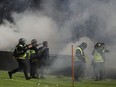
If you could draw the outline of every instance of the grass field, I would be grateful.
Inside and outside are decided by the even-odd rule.
[[[47,76],[46,79],[37,79],[25,80],[23,73],[17,73],[13,75],[13,79],[9,79],[8,75],[6,71],[0,71],[0,87],[72,87],[72,85],[71,78],[69,77],[62,77],[58,78],[55,76]],[[84,80],[81,82],[75,82],[75,86],[73,87],[116,87],[116,80],[99,81],[95,82],[97,81],[88,80]]]

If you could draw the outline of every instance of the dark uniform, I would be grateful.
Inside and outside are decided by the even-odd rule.
[[[36,39],[34,39],[31,41],[32,47],[30,47],[30,49],[28,51],[28,56],[30,60],[30,74],[31,78],[36,78],[37,74],[38,60],[36,57],[37,49],[37,45],[38,47]]]
[[[49,58],[49,50],[47,41],[44,41],[43,44],[44,45],[37,50],[40,50],[41,48],[42,54],[41,52],[41,57],[39,59],[39,74],[40,76],[38,77],[43,78],[44,78],[45,70],[46,69]]]
[[[94,71],[95,78],[95,82],[96,81],[104,79],[105,71],[105,57],[104,53],[110,52],[108,51],[110,50],[106,50],[104,47],[104,43],[98,43],[94,46],[94,50],[93,53],[92,53],[94,57],[93,58],[92,63]]]
[[[26,80],[29,80],[30,78],[28,75],[28,64],[26,60],[26,56],[27,56],[26,52],[28,48],[25,44],[25,40],[26,39],[22,38],[20,40],[19,38],[19,43],[16,47],[13,55],[16,59],[18,63],[18,67],[9,72],[8,73],[10,78],[12,78],[12,74],[13,74],[23,69],[23,70]]]
[[[87,46],[88,45],[84,42],[76,48],[75,59],[74,58],[75,63],[74,61],[75,67],[74,72],[75,70],[74,75],[75,80],[80,81],[79,79],[84,73],[86,66],[86,59],[84,53],[84,51],[83,51]]]

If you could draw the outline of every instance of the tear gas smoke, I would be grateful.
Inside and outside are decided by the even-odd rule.
[[[116,1],[114,0],[65,0],[43,0],[42,2],[41,0],[41,5],[42,9],[41,10],[35,9],[37,10],[29,9],[29,8],[22,12],[18,13],[13,12],[12,15],[14,22],[14,24],[8,22],[4,22],[4,24],[0,25],[0,49],[3,50],[7,50],[13,48],[16,44],[19,38],[22,37],[26,38],[28,42],[29,43],[31,39],[35,38],[36,39],[40,42],[47,40],[49,44],[50,52],[53,53],[57,54],[61,54],[65,53],[66,54],[71,55],[70,51],[68,50],[72,47],[70,47],[70,44],[76,44],[76,45],[83,41],[88,43],[89,48],[85,51],[88,57],[91,59],[91,50],[92,52],[94,42],[104,42],[110,51],[110,55],[106,55],[106,59],[108,59],[107,63],[108,67],[115,67],[115,62],[114,64],[116,54],[115,56],[116,49],[115,51],[116,41],[116,23],[116,5],[115,7]],[[59,66],[63,67],[65,64],[61,65]],[[82,40],[83,36],[85,38]],[[110,66],[108,65],[110,62]],[[29,1],[31,4],[30,0]]]
[[[30,40],[31,42],[31,39],[35,38],[36,39],[40,42],[45,41],[43,40],[48,40],[49,44],[51,42],[49,42],[52,36],[53,38],[54,36],[57,31],[57,29],[56,31],[57,27],[55,23],[56,22],[53,22],[51,18],[44,16],[40,13],[36,13],[36,15],[34,12],[34,14],[30,12],[29,13],[27,12],[24,13],[22,14],[23,13],[19,14],[15,13],[13,14],[15,25],[8,23],[8,22],[3,25],[0,26],[1,40],[2,41],[1,44],[0,49],[2,50],[6,50],[11,47],[11,45],[15,47],[16,43],[17,43],[19,38],[24,37],[25,39],[26,37],[28,44]]]

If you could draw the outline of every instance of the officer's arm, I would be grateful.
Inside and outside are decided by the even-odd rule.
[[[105,53],[111,52],[109,50],[105,49],[104,50]]]

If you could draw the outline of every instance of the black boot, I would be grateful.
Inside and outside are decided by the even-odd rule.
[[[32,78],[30,77],[26,77],[26,80],[30,80]]]
[[[8,72],[9,78],[12,79],[12,73],[10,72]]]

